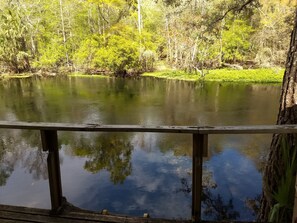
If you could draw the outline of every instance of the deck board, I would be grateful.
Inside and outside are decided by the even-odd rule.
[[[177,220],[159,219],[149,218],[135,217],[131,217],[116,215],[103,215],[99,213],[95,212],[87,211],[79,209],[75,207],[67,207],[63,213],[59,215],[50,215],[50,211],[45,209],[32,208],[15,206],[5,205],[0,205],[0,222],[7,223],[15,222],[16,223],[29,223],[27,222],[36,223],[88,223],[92,222],[117,223],[170,223],[174,222],[189,223],[192,221],[188,220]]]

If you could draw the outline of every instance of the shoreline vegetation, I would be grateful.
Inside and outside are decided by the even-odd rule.
[[[97,77],[102,76],[108,76],[137,78],[140,76],[195,81],[251,82],[256,83],[279,83],[282,78],[275,67],[285,67],[289,38],[294,21],[294,15],[296,4],[291,1],[272,1],[260,0],[258,5],[250,0],[245,4],[240,1],[226,1],[216,0],[206,1],[197,5],[197,0],[181,1],[153,1],[149,0],[137,1],[116,0],[76,1],[65,0],[52,2],[41,0],[32,5],[32,1],[2,1],[0,5],[0,13],[1,19],[0,30],[0,79],[28,77],[47,77],[68,75],[76,71],[80,77],[83,72]],[[1,74],[6,72],[12,74],[23,74],[13,76]]]
[[[261,0],[257,4],[251,0],[244,3],[240,1],[232,1],[212,0],[197,4],[197,0],[181,1],[174,0],[170,1],[166,0],[156,1],[147,0],[139,1],[113,0],[72,1],[68,0],[52,1],[41,0],[32,4],[32,1],[0,1],[0,14],[1,18],[0,31],[0,73],[22,74],[26,77],[33,75],[38,77],[67,75],[74,72],[86,73],[92,75],[101,75],[121,77],[128,77],[151,76],[161,78],[195,81],[253,82],[260,83],[279,83],[281,78],[274,75],[275,71],[269,71],[269,68],[280,67],[285,67],[290,34],[294,23],[295,1]],[[6,79],[11,77],[3,74],[0,79]],[[255,72],[251,69],[260,69]]]
[[[258,69],[246,69],[242,70],[226,69],[221,69],[207,70],[204,76],[198,73],[196,74],[189,74],[183,71],[160,71],[142,74],[142,76],[147,77],[161,78],[177,80],[192,81],[220,82],[233,82],[256,83],[282,83],[284,73],[284,69],[280,68],[260,68]]]
[[[200,73],[188,73],[184,71],[174,70],[162,70],[151,72],[146,72],[140,75],[128,76],[133,78],[136,77],[150,77],[155,78],[172,80],[193,81],[218,82],[226,82],[249,83],[281,83],[283,79],[284,69],[282,68],[259,68],[257,69],[246,69],[242,70],[226,69],[222,69],[206,70],[202,76]],[[75,72],[57,73],[51,72],[43,73],[38,72],[34,73],[10,74],[0,74],[0,80],[16,79],[23,78],[29,78],[34,76],[41,77],[54,77],[58,76],[79,77],[107,78],[116,76],[112,74],[96,74],[79,72]]]

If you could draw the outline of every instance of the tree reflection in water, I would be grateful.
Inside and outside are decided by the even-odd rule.
[[[66,151],[76,156],[84,157],[83,161],[84,169],[92,173],[97,173],[102,170],[107,170],[110,174],[110,180],[115,184],[124,183],[125,179],[132,173],[132,166],[131,161],[132,151],[134,146],[131,134],[100,133],[62,133],[59,138],[62,145],[66,145]],[[24,131],[5,131],[1,132],[0,143],[0,186],[4,186],[12,172],[16,169],[19,163],[27,172],[33,175],[33,179],[37,180],[42,178],[46,180],[47,176],[46,159],[47,153],[37,148],[40,147],[40,137],[39,132],[34,132]],[[237,206],[235,211],[234,204],[238,203],[236,198],[228,200],[223,192],[218,193],[218,189],[212,173],[208,168],[204,168],[203,177],[202,208],[202,215],[205,220],[235,220],[243,217],[244,213],[237,211],[242,209]],[[187,198],[188,210],[190,210],[190,204],[192,188],[191,181],[191,171],[186,171],[183,175],[175,175],[181,181],[175,193],[183,193]],[[245,205],[249,207],[253,210],[257,208],[257,199],[253,200],[246,200]],[[186,154],[187,147],[181,147],[186,149],[184,150],[180,149],[178,154]],[[170,189],[169,193],[175,190]]]
[[[202,211],[204,216],[210,219],[218,221],[229,220],[235,220],[241,216],[238,211],[234,210],[233,199],[229,199],[229,201],[225,202],[220,194],[216,194],[212,193],[211,189],[216,189],[217,185],[214,181],[212,176],[212,172],[207,170],[203,171],[202,188],[203,186],[202,195]],[[184,178],[181,178],[181,187],[175,192],[183,192],[187,196],[191,196],[192,189],[192,185],[188,183],[188,179]]]
[[[4,141],[1,137],[0,139],[0,186],[4,186],[5,185],[7,180],[13,171],[14,169],[14,165],[8,161],[7,156],[6,158],[5,143]]]
[[[95,137],[93,142],[90,142],[89,139],[85,138],[82,135],[77,146],[72,146],[75,155],[83,157],[87,157],[88,159],[85,163],[84,168],[92,173],[96,173],[103,169],[107,170],[110,174],[110,178],[113,183],[123,183],[127,176],[128,176],[132,173],[131,155],[133,147],[129,139],[126,135],[110,134],[101,134]]]
[[[23,130],[21,131],[17,130],[13,130],[7,131],[1,130],[0,145],[0,186],[5,186],[8,179],[13,172],[16,166],[19,164],[32,175],[34,180],[47,179],[47,163],[46,161],[47,153],[43,152],[40,145],[41,144],[40,139],[38,132],[34,132],[37,134],[32,134],[32,132]]]
[[[240,216],[239,212],[234,210],[233,199],[230,199],[225,203],[220,194],[215,195],[211,193],[210,189],[208,188],[204,188],[202,194],[202,204],[204,208],[203,213],[206,216],[218,221],[227,220],[235,220],[240,217]]]
[[[262,198],[261,194],[258,194],[258,195],[251,199],[246,199],[245,202],[246,206],[252,211],[252,215],[256,217],[256,215],[257,217],[260,210],[260,208],[261,196]]]

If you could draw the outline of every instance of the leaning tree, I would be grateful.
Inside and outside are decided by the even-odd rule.
[[[271,216],[272,211],[277,212],[282,219],[281,222],[291,222],[292,214],[292,206],[294,202],[294,186],[296,170],[296,159],[297,134],[287,134],[286,136],[279,134],[274,134],[272,140],[267,163],[264,171],[263,184],[263,194],[261,202],[261,206],[258,220],[262,222],[267,222]],[[283,79],[280,103],[279,111],[277,121],[277,125],[288,124],[297,124],[297,9],[296,7],[294,25],[291,36],[291,40],[286,63],[285,73]],[[291,177],[288,173],[288,168],[291,168]],[[287,180],[289,176],[292,180]],[[274,221],[279,221],[279,219]]]

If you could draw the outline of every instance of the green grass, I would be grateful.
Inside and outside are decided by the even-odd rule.
[[[171,79],[191,81],[206,81],[229,82],[238,82],[261,83],[281,83],[283,78],[284,69],[276,68],[272,68],[268,69],[256,69],[238,70],[222,69],[210,70],[206,71],[206,74],[203,78],[199,73],[195,74],[189,74],[185,72],[181,71],[172,71],[168,70],[149,73],[145,73],[141,76],[146,76],[160,78]]]
[[[107,78],[111,77],[107,75],[102,75],[94,74],[96,75],[82,73],[76,72],[77,73],[72,73],[67,75],[67,76],[72,77],[85,77],[89,78],[87,77],[98,78]]]
[[[165,70],[167,71],[161,71],[146,73],[142,74],[142,76],[147,77],[153,77],[167,79],[183,80],[190,81],[196,81],[200,79],[200,74],[189,74],[185,72],[181,71]]]
[[[271,68],[267,69],[255,69],[239,70],[223,69],[209,70],[204,73],[206,73],[203,78],[199,73],[195,74],[190,74],[183,71],[170,70],[166,70],[147,73],[142,74],[143,77],[152,77],[159,78],[180,80],[189,81],[202,81],[231,82],[235,82],[258,83],[281,83],[283,78],[284,69],[276,68]],[[68,74],[69,77],[104,78],[108,78],[111,76],[105,75],[94,75],[77,72],[75,73]],[[7,74],[0,74],[0,80],[4,80],[14,78],[25,78],[30,77],[35,74],[26,73],[24,74],[15,75]]]
[[[0,74],[0,80],[16,79],[28,78],[34,76],[30,73],[14,74],[13,75],[11,74],[3,73],[5,74]]]

